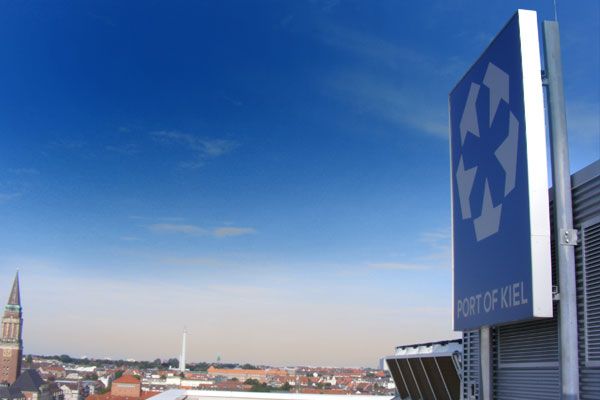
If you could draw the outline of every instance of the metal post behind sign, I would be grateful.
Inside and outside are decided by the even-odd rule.
[[[576,279],[574,247],[577,243],[577,233],[573,228],[573,222],[570,173],[562,67],[561,59],[558,21],[543,21],[544,52],[547,81],[547,92],[552,165],[552,178],[554,190],[554,213],[558,263],[559,290],[560,296],[559,304],[560,338],[560,365],[562,400],[570,400],[579,399],[578,330],[577,322]]]

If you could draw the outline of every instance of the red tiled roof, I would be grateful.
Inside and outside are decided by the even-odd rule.
[[[124,375],[114,381],[114,383],[126,383],[139,384],[140,382],[140,380],[134,376],[132,375]]]
[[[259,375],[263,376],[268,375],[280,376],[284,376],[289,375],[287,371],[276,369],[266,369],[268,370],[260,369],[221,369],[211,366],[207,370],[208,374],[215,375],[251,375],[255,376]]]
[[[85,400],[145,400],[160,393],[161,392],[149,391],[142,392],[140,397],[116,396],[109,394],[111,393],[99,394],[89,395]]]

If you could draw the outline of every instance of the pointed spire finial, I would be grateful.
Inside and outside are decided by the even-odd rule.
[[[20,306],[20,298],[19,277],[19,273],[18,269],[17,269],[12,288],[9,298],[8,303],[8,305],[15,305]]]

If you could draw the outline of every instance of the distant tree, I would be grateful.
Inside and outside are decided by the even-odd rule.
[[[249,390],[252,392],[271,392],[273,388],[268,385],[265,383],[258,383],[251,386],[253,387]]]
[[[244,381],[244,384],[251,385],[255,385],[259,384],[259,381],[257,379],[249,378]]]
[[[290,382],[286,382],[281,386],[280,390],[288,392],[292,389],[292,386],[288,383]]]
[[[245,363],[247,364],[242,365],[241,368],[244,369],[255,370],[259,369],[259,368],[251,364]]]
[[[205,362],[198,362],[200,363],[190,364],[190,370],[193,371],[206,371],[209,367],[211,365]]]
[[[175,358],[171,358],[167,360],[167,365],[170,367],[174,368],[179,366],[179,360]]]
[[[116,371],[115,374],[115,379],[119,379],[121,376],[122,378],[123,372],[122,370],[118,370],[120,371]]]
[[[103,387],[99,389],[96,390],[96,393],[99,394],[103,394],[107,393],[111,390],[111,386],[110,383],[107,387]]]
[[[228,380],[231,381],[237,382],[240,380],[238,379],[239,378],[233,377],[230,379]]]
[[[161,365],[161,360],[158,358],[154,360],[153,363],[155,367],[160,367]]]
[[[29,368],[31,368],[33,363],[33,359],[31,354],[28,354],[25,361]]]
[[[74,360],[69,356],[65,354],[59,356],[59,360],[64,363],[73,363]]]

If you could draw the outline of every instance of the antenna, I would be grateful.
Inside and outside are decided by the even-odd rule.
[[[554,10],[554,17],[556,22],[558,22],[557,11],[557,0],[553,0]]]
[[[182,348],[180,357],[179,362],[179,368],[180,372],[184,373],[186,369],[186,341],[187,331],[186,327],[184,327],[182,339]]]

